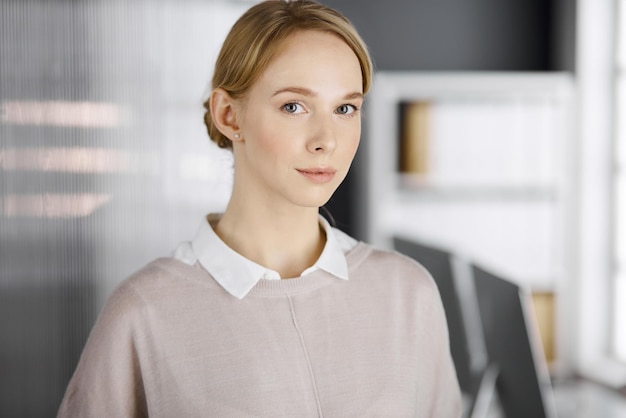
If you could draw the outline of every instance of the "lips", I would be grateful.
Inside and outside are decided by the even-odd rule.
[[[317,184],[321,184],[330,182],[334,177],[336,173],[336,170],[329,168],[307,168],[305,169],[297,169],[297,171],[309,180]]]

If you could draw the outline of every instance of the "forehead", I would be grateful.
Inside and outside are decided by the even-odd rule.
[[[285,40],[261,75],[258,81],[262,84],[309,83],[324,85],[342,85],[346,88],[358,91],[362,91],[362,82],[361,65],[355,53],[343,39],[332,33],[314,30],[306,30],[293,33]]]

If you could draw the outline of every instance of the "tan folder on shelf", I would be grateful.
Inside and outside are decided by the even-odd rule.
[[[429,135],[429,116],[431,103],[427,101],[418,101],[405,104],[402,121],[402,131],[399,160],[400,166],[400,171],[405,174],[414,175],[417,177],[423,177],[428,173]]]

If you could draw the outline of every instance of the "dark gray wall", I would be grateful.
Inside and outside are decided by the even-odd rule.
[[[574,71],[575,29],[576,0],[351,0],[320,0],[325,4],[342,12],[355,25],[370,49],[376,70],[435,71]],[[363,189],[356,174],[359,170],[360,160],[357,156],[354,167],[345,182],[335,194],[327,206],[336,219],[339,227],[361,239],[355,221],[366,208],[355,208],[356,194]]]
[[[326,4],[339,10],[353,22],[370,48],[377,68],[381,70],[443,70],[542,71],[567,69],[564,55],[571,55],[560,50],[572,48],[575,0],[394,0],[325,0]]]

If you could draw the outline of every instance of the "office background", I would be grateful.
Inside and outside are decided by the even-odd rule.
[[[119,282],[152,258],[169,253],[178,242],[191,238],[204,213],[221,209],[228,197],[231,157],[208,142],[202,123],[202,100],[206,95],[213,59],[230,24],[253,2],[218,0],[145,0],[137,1],[1,0],[0,5],[0,321],[0,416],[53,416],[90,329],[106,297]],[[387,1],[328,0],[324,3],[337,8],[352,20],[370,47],[377,71],[564,71],[576,75],[576,1],[559,0],[478,0],[464,3],[450,0]],[[340,227],[358,238],[368,239],[361,225],[368,211],[357,203],[365,185],[358,173],[366,169],[361,152],[349,176],[328,205]]]

